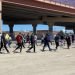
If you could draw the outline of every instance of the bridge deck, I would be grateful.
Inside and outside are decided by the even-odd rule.
[[[49,11],[60,12],[65,13],[69,14],[67,13],[71,14],[75,14],[75,8],[73,7],[70,8],[69,6],[64,7],[64,5],[60,4],[63,6],[60,6],[57,2],[56,5],[51,3],[50,4],[48,3],[37,0],[29,0],[31,1],[25,0],[3,0],[3,2],[8,3],[16,4],[17,5],[23,6],[27,7],[25,6],[38,9],[43,9],[47,11],[47,10]]]

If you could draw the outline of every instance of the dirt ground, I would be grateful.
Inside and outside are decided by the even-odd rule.
[[[9,49],[11,53],[10,54],[4,53],[6,54],[0,54],[0,75],[75,75],[75,50],[74,46],[70,46],[72,47],[70,49],[66,49],[66,47],[64,48],[58,47],[60,48],[56,51],[52,50],[53,51],[48,51],[48,48],[44,49],[47,51],[43,52],[41,51],[42,47],[43,46],[37,46],[36,51],[36,53],[30,52],[32,53],[26,53],[27,48],[28,50],[27,46],[25,49],[23,49],[22,53],[15,53],[11,52],[16,48],[9,48]],[[55,48],[55,46],[51,46],[51,48]],[[4,51],[5,53],[5,50]]]

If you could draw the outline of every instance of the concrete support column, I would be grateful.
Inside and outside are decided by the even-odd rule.
[[[72,29],[75,35],[75,26],[73,25]]]
[[[75,29],[73,29],[74,35],[75,33]]]
[[[49,26],[49,32],[51,32],[52,34],[53,30],[53,26]]]
[[[33,28],[33,33],[36,34],[37,32],[36,27],[37,29],[37,24],[32,24]]]
[[[53,24],[55,23],[48,23],[48,27],[49,29],[48,28],[49,32],[50,33],[52,34],[53,32]]]
[[[9,25],[9,32],[12,33],[13,33],[13,29],[14,25],[15,24],[11,23]]]
[[[0,0],[0,33],[2,33],[2,0]]]

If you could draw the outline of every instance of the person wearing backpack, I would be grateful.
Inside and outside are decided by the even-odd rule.
[[[45,47],[48,46],[50,52],[51,50],[50,45],[49,44],[50,40],[49,36],[50,37],[47,33],[44,38],[44,44],[42,52],[43,50],[44,52]]]

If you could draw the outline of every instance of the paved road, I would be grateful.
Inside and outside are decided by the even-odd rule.
[[[66,49],[60,48],[55,52],[56,51],[51,51],[50,53],[46,47],[46,51],[44,52],[43,52],[39,50],[43,48],[40,46],[39,45],[36,49],[36,53],[28,53],[24,52],[28,49],[26,48],[22,50],[24,51],[20,54],[21,53],[14,53],[11,51],[15,49],[14,48],[10,48],[8,49],[12,52],[9,54],[0,54],[0,75],[75,75],[75,48],[72,46],[69,50],[65,48]],[[54,46],[51,47],[54,48]]]

